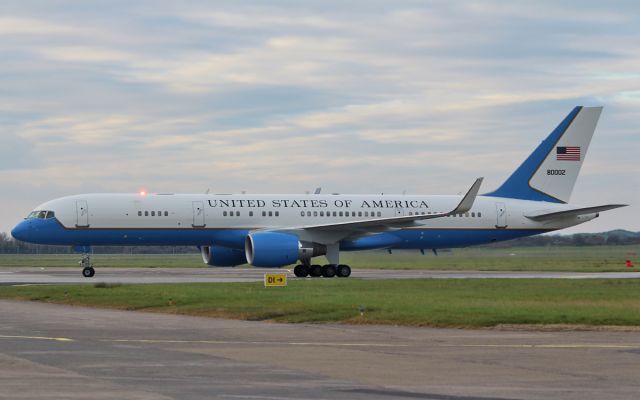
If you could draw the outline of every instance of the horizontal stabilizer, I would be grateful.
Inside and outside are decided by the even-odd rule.
[[[560,218],[569,217],[573,217],[583,215],[592,214],[613,209],[628,206],[624,204],[612,204],[606,205],[580,208],[568,210],[553,212],[549,212],[543,211],[539,213],[535,213],[526,215],[526,217],[535,221],[541,221]]]

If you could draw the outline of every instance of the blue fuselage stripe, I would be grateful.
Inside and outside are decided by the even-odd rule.
[[[29,242],[44,244],[82,246],[111,245],[137,246],[156,245],[171,246],[184,245],[191,246],[214,245],[240,249],[244,248],[245,238],[249,233],[249,229],[81,229],[65,229],[56,219],[50,220],[33,220],[29,236]],[[341,241],[340,250],[361,250],[381,248],[406,249],[439,248],[461,247],[506,240],[543,233],[548,230],[532,229],[408,229],[391,232],[386,232],[351,241]]]

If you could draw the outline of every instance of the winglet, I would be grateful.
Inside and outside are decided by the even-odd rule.
[[[479,177],[474,183],[465,195],[461,201],[455,209],[448,214],[456,214],[465,213],[471,209],[478,193],[482,182],[484,177]]]

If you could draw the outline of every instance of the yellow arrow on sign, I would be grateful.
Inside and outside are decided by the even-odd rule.
[[[265,273],[264,278],[264,283],[265,287],[282,287],[287,286],[287,277],[286,273]]]

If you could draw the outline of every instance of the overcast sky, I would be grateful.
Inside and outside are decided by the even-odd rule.
[[[55,197],[86,192],[196,192],[303,193],[321,185],[326,192],[369,193],[454,194],[466,191],[476,177],[485,176],[484,191],[495,189],[575,105],[601,105],[605,107],[571,201],[586,205],[628,203],[634,206],[605,213],[599,219],[564,232],[590,232],[621,228],[640,231],[640,6],[639,2],[567,1],[505,2],[347,1],[198,1],[4,1],[0,9],[0,231],[7,231],[38,204]]]

